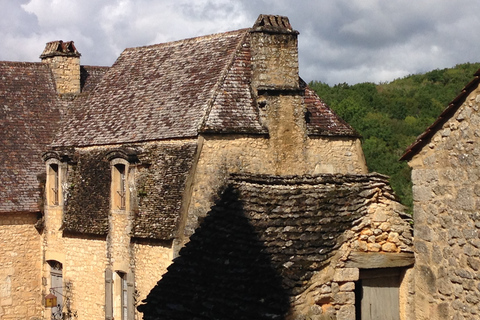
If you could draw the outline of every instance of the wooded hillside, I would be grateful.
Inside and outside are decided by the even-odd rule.
[[[325,83],[314,81],[309,84],[326,103],[339,115],[357,130],[363,137],[363,148],[369,170],[385,174],[390,176],[392,186],[404,205],[412,208],[412,190],[409,167],[406,162],[400,162],[399,159],[405,150],[429,125],[433,123],[447,105],[473,77],[474,73],[480,68],[480,63],[468,63],[441,70],[435,70],[422,74],[411,75],[391,82],[378,84],[370,83],[360,83],[355,85],[337,84],[332,87]]]

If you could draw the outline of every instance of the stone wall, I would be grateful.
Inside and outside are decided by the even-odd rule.
[[[105,270],[107,265],[106,248],[106,244],[105,240],[91,237],[92,236],[85,236],[81,237],[67,237],[63,238],[65,250],[65,261],[61,261],[63,265],[64,294],[70,299],[70,307],[64,299],[64,312],[70,312],[79,319],[105,319]]]
[[[57,92],[59,94],[73,94],[80,93],[81,88],[80,85],[80,57],[60,55],[46,58],[45,57],[42,61],[49,64],[53,74],[55,81]]]
[[[480,278],[478,272],[480,268],[480,216],[477,212],[480,208],[480,162],[478,158],[480,154],[480,92],[477,87],[467,98],[456,112],[435,134],[430,141],[409,163],[412,168],[414,206],[416,262],[415,266],[416,298],[416,319],[478,319],[480,315]]]
[[[34,226],[37,219],[37,214],[17,213],[8,214],[2,213],[0,219],[0,319],[10,320],[17,319],[39,319],[42,314],[41,279],[41,241],[39,233]]]
[[[215,199],[230,173],[276,174],[285,175],[296,175],[326,173],[366,173],[367,170],[358,139],[350,138],[310,138],[305,136],[303,141],[291,146],[297,150],[291,153],[287,145],[282,148],[274,141],[261,137],[235,136],[206,136],[199,144],[200,155],[195,169],[188,215],[185,225],[185,236],[191,236],[198,224],[198,219],[204,216],[213,204]]]
[[[356,320],[356,304],[360,302],[357,296],[361,278],[362,270],[377,270],[378,276],[396,269],[400,273],[399,300],[401,320],[409,320],[414,319],[413,278],[411,266],[413,265],[413,241],[411,219],[404,212],[404,208],[396,201],[391,193],[377,189],[377,193],[370,201],[368,205],[368,213],[362,217],[360,222],[337,239],[338,244],[344,242],[328,265],[321,269],[310,281],[310,287],[301,295],[297,297],[293,304],[290,319],[301,320],[327,320],[331,319],[344,320]]]
[[[140,242],[138,241],[133,244],[135,267],[135,278],[136,300],[137,305],[141,303],[141,301],[145,299],[152,289],[162,277],[162,276],[166,271],[171,262],[173,257],[170,243],[153,243],[145,241]],[[136,316],[138,320],[140,320],[142,315],[137,312]]]
[[[252,85],[256,88],[260,87],[267,88],[298,88],[298,57],[297,32],[292,31],[288,32],[285,28],[282,33],[265,32],[265,31],[251,33],[252,49],[252,58],[253,74]]]

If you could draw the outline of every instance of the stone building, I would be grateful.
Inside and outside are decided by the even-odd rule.
[[[0,178],[0,251],[0,318],[5,319],[47,319],[52,315],[73,319],[141,319],[138,307],[150,318],[156,318],[160,309],[150,307],[161,302],[172,320],[218,315],[219,293],[228,298],[228,290],[201,286],[203,277],[196,273],[191,283],[177,280],[189,275],[191,263],[196,262],[201,270],[217,271],[231,262],[235,272],[251,268],[243,279],[256,287],[278,288],[278,300],[268,304],[242,303],[247,296],[244,290],[221,303],[239,311],[239,318],[289,317],[353,319],[364,310],[363,303],[376,310],[380,304],[391,303],[392,319],[410,314],[408,267],[413,264],[410,225],[383,176],[368,174],[357,132],[332,112],[298,75],[297,34],[286,17],[260,15],[252,28],[150,46],[126,49],[111,67],[83,67],[73,42],[50,41],[41,56],[42,63],[0,62],[2,118],[2,159],[7,170]],[[376,302],[360,297],[374,294],[377,287],[386,288],[385,298]],[[186,291],[194,296],[192,307],[185,305],[172,308]],[[227,288],[234,275],[245,276],[244,272],[230,274],[227,269],[218,279]],[[56,296],[59,307],[45,307],[45,298],[50,292]],[[174,301],[158,302],[163,291]],[[171,291],[174,284],[184,289]],[[252,254],[252,260],[238,258]],[[204,296],[203,304],[193,303]],[[224,241],[234,235],[235,242]]]
[[[407,160],[412,169],[415,229],[415,285],[416,297],[415,301],[416,319],[478,319],[480,315],[480,280],[479,276],[480,264],[480,241],[479,237],[480,223],[479,209],[480,205],[480,163],[478,159],[480,152],[480,110],[479,70],[474,78],[447,107],[433,125],[429,127],[405,153],[401,159]]]

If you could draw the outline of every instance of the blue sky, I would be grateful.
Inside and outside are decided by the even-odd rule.
[[[275,14],[288,16],[293,27],[300,32],[299,43],[300,74],[306,81],[317,80],[333,84],[346,82],[351,84],[368,81],[377,83],[391,80],[411,74],[454,66],[460,63],[480,61],[480,1],[467,0],[270,0],[104,0],[0,0],[0,10],[3,14],[0,23],[0,60],[27,61],[37,62],[46,42],[56,40],[73,41],[82,55],[82,65],[111,65],[125,48],[152,44],[243,28],[252,26],[259,14]]]

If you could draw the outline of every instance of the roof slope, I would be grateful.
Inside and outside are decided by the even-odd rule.
[[[115,143],[123,143],[196,136],[205,114],[208,103],[214,92],[215,87],[231,62],[237,47],[245,35],[246,30],[232,32],[144,47],[126,49],[103,78],[96,91],[88,98],[83,107],[74,111],[53,144],[54,146],[85,145],[99,145]]]
[[[288,308],[291,299],[305,290],[312,275],[323,267],[347,238],[344,232],[359,224],[367,214],[370,203],[375,202],[379,194],[392,194],[386,177],[377,174],[355,175],[326,174],[312,177],[285,177],[240,175],[232,177],[229,187],[223,192],[219,201],[214,206],[165,274],[138,309],[144,313],[144,319],[282,319]]]
[[[434,134],[451,118],[460,107],[471,92],[477,88],[480,83],[480,68],[474,75],[474,79],[465,86],[461,91],[458,96],[453,99],[444,110],[432,125],[427,128],[422,134],[418,136],[415,142],[407,148],[405,152],[402,156],[400,160],[411,160],[425,145],[429,143]]]
[[[54,131],[58,126],[61,116],[61,105],[58,101],[53,77],[48,65],[40,63],[0,62],[0,161],[2,165],[0,189],[0,212],[16,212],[27,211],[34,212],[39,211],[40,191],[40,184],[37,176],[45,171],[44,164],[41,157],[47,146],[52,140]]]
[[[307,132],[309,135],[330,136],[344,136],[359,137],[360,135],[346,122],[342,119],[320,98],[318,96],[314,90],[309,87],[302,81],[302,86],[305,90],[304,99],[307,112],[306,116],[307,126]]]
[[[64,124],[52,147],[101,145],[149,141],[176,138],[195,137],[200,132],[266,134],[267,130],[261,123],[258,109],[251,86],[252,71],[249,29],[234,31],[150,46],[126,49],[102,79],[93,94],[88,97],[81,107],[75,108]],[[356,136],[355,131],[331,111],[316,95],[311,89],[305,89],[305,102],[310,116],[309,133],[315,135]],[[307,85],[300,80],[304,90]]]

